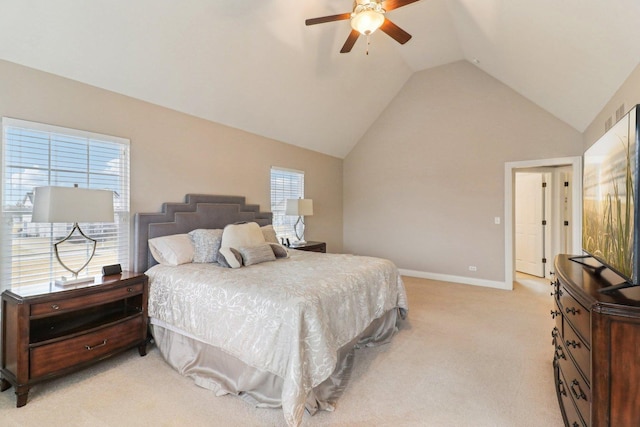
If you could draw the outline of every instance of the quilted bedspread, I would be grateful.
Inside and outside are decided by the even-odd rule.
[[[403,318],[408,310],[405,288],[395,265],[390,261],[378,258],[336,254],[321,254],[293,250],[289,258],[236,269],[223,268],[215,264],[185,264],[175,267],[157,265],[146,271],[150,278],[149,315],[185,331],[203,341],[217,347],[256,368],[268,371],[283,378],[282,403],[285,419],[290,426],[299,425],[303,416],[305,400],[309,391],[328,377],[335,369],[338,349],[358,336],[373,320],[398,307]]]

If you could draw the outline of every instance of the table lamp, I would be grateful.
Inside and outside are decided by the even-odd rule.
[[[90,262],[95,254],[97,241],[89,237],[83,232],[78,223],[105,223],[114,222],[113,191],[77,188],[77,184],[73,187],[46,186],[34,188],[34,199],[31,223],[72,223],[73,227],[68,235],[54,244],[54,251],[57,259],[61,266],[73,275],[72,279],[63,278],[55,281],[56,285],[68,285],[94,281],[93,277],[79,278],[79,274]],[[93,244],[91,254],[83,265],[79,269],[75,270],[67,266],[61,259],[59,254],[58,245],[70,239],[76,230],[86,240]]]
[[[291,246],[302,245],[306,243],[304,239],[305,226],[303,217],[313,215],[313,203],[312,199],[286,199],[285,215],[294,216],[299,216],[294,226],[294,231],[298,242],[293,242]]]

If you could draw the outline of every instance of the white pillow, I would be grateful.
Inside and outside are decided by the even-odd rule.
[[[192,263],[195,251],[193,242],[191,238],[188,234],[176,234],[174,235],[165,236],[149,239],[148,242],[151,253],[157,262],[164,265],[176,266],[181,264]]]
[[[262,226],[261,229],[263,234],[266,242],[271,243],[279,243],[273,225],[269,224],[270,225]]]
[[[230,250],[231,248],[236,249],[243,247],[247,247],[256,246],[265,243],[265,238],[259,225],[254,222],[239,224],[230,224],[226,226],[223,231],[220,253],[225,259],[228,264],[231,268],[238,268],[242,266],[234,254]]]

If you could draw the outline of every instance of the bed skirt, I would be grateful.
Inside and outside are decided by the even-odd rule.
[[[157,346],[166,362],[181,374],[193,379],[196,385],[214,391],[217,396],[228,394],[237,395],[256,407],[275,408],[281,407],[281,395],[283,387],[283,378],[270,372],[249,365],[217,348],[198,339],[161,323],[156,319],[150,319],[152,333]],[[319,410],[334,411],[336,400],[341,396],[349,381],[353,367],[355,349],[364,346],[373,346],[387,343],[397,330],[396,323],[399,318],[398,309],[392,309],[380,318],[376,319],[357,337],[339,350],[335,369],[332,374],[312,390],[306,398],[305,408],[312,416]]]

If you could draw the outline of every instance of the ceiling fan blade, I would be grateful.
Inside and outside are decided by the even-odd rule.
[[[333,15],[316,18],[308,19],[304,21],[307,26],[329,22],[344,20],[350,19],[351,15],[351,13],[345,13],[343,14]]]
[[[358,38],[360,34],[357,30],[352,30],[339,53],[346,53],[350,52]]]
[[[404,44],[410,40],[412,36],[408,33],[399,27],[388,19],[385,20],[380,29],[399,43]]]
[[[420,0],[387,0],[384,4],[383,8],[387,11],[390,11],[397,8],[402,7]]]

